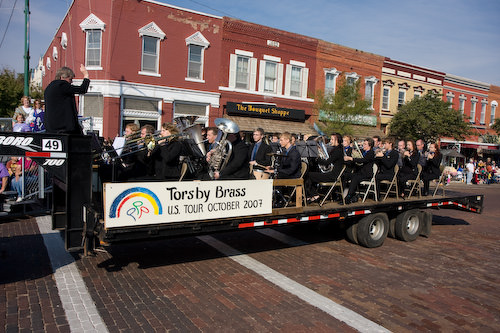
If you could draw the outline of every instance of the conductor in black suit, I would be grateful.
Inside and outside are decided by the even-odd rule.
[[[269,179],[269,173],[264,172],[265,168],[271,165],[271,156],[272,150],[270,146],[263,142],[264,132],[263,128],[257,128],[253,133],[254,144],[250,147],[249,152],[249,158],[250,164],[253,168],[253,174],[256,179]]]
[[[82,84],[79,86],[71,85],[72,81],[75,76],[73,70],[67,67],[63,67],[57,70],[55,80],[50,83],[45,90],[45,105],[46,107],[45,116],[46,133],[83,134],[82,129],[78,122],[78,113],[75,100],[75,94],[86,94],[90,83],[88,71],[82,63],[80,70],[84,77]]]

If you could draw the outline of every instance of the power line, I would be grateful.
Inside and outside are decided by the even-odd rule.
[[[3,35],[2,39],[0,43],[0,48],[2,47],[6,34],[8,30],[9,24],[10,26],[11,19],[13,15],[13,13],[17,3],[17,0],[15,0],[14,5],[11,12],[6,28]]]
[[[226,16],[238,18],[228,13],[211,7],[197,1],[193,0],[188,0],[196,4],[207,8],[216,12],[218,12]]]

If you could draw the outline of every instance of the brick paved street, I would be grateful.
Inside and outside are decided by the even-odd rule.
[[[434,210],[433,229],[430,239],[421,237],[414,242],[406,243],[388,238],[381,248],[367,249],[347,242],[340,231],[332,225],[300,225],[275,228],[280,233],[251,231],[229,232],[210,236],[282,275],[332,303],[336,303],[391,331],[500,331],[500,226],[498,217],[500,212],[500,185],[469,186],[453,184],[447,188],[467,193],[485,193],[484,213],[480,215],[454,210]],[[104,324],[110,332],[193,331],[293,331],[344,332],[355,331],[352,327],[263,277],[257,272],[236,261],[240,256],[228,257],[209,245],[204,238],[188,237],[180,239],[132,243],[113,246],[93,257],[82,258],[75,256],[77,268]],[[0,222],[0,328],[7,332],[28,331],[67,332],[70,328],[56,280],[35,217],[22,220]]]

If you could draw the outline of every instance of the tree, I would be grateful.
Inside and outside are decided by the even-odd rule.
[[[464,140],[468,135],[472,134],[472,128],[470,124],[465,121],[463,114],[459,111],[451,108],[451,103],[442,100],[441,95],[432,93],[428,93],[423,96],[415,98],[402,106],[399,112],[395,115],[390,123],[390,135],[394,137],[409,139],[413,140],[422,139],[426,142],[431,142],[436,141],[442,137],[452,137],[456,140]]]
[[[343,77],[338,85],[338,89],[334,94],[330,93],[326,93],[320,90],[316,91],[314,108],[318,111],[324,112],[321,120],[324,125],[320,125],[320,129],[327,133],[337,132],[344,134],[352,134],[352,129],[351,124],[359,122],[359,118],[364,115],[372,114],[370,101],[365,100],[359,92],[360,85],[359,80],[354,84],[349,84]]]
[[[495,131],[499,136],[500,134],[500,118],[496,118],[494,121],[493,126],[492,124],[491,129],[495,130]]]
[[[16,77],[16,73],[4,67],[0,73],[0,117],[11,117],[14,113],[16,107],[20,105],[20,100],[24,93],[24,75],[19,73]]]

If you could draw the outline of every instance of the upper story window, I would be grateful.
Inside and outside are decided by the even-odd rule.
[[[210,44],[206,38],[200,32],[196,32],[196,33],[186,38],[186,44],[188,47],[188,64],[187,75],[186,80],[199,81],[203,82],[204,57],[204,53],[205,49],[209,47]]]
[[[249,90],[255,91],[256,85],[256,79],[257,59],[253,57],[253,52],[246,51],[237,49],[234,54],[230,54],[229,88]]]
[[[159,61],[160,45],[160,41],[164,39],[166,35],[154,22],[152,22],[138,30],[140,38],[142,36],[142,44],[141,67],[139,74],[155,76],[161,76],[159,73]]]
[[[87,69],[94,70],[101,70],[102,68],[101,62],[102,50],[102,33],[105,28],[105,23],[96,16],[94,14],[90,14],[85,20],[80,23],[80,27],[86,34],[85,62]]]
[[[249,64],[250,62],[250,58],[243,56],[238,56],[237,60],[236,73],[236,88],[245,89],[249,89],[249,83],[250,71],[249,73],[250,68]]]
[[[286,76],[285,91],[285,95],[290,96],[306,98],[307,96],[308,74],[309,69],[305,67],[306,63],[292,60],[286,66]]]
[[[365,78],[365,100],[369,101],[370,103],[370,107],[373,108],[374,90],[375,85],[378,81],[378,79],[373,76],[372,76]]]
[[[471,99],[471,103],[470,120],[471,123],[475,123],[475,119],[476,107],[478,100],[476,97],[472,97]]]
[[[467,98],[463,94],[459,96],[459,111],[463,114],[464,114],[465,106],[465,102]]]
[[[398,109],[405,103],[406,97],[406,93],[409,88],[409,85],[406,83],[400,83],[402,84],[398,84],[399,89],[398,92]]]
[[[382,109],[385,110],[389,110],[389,105],[390,91],[390,87],[384,86],[383,90],[382,103]]]
[[[488,103],[486,99],[483,99],[481,102],[481,107],[480,120],[480,124],[484,125],[485,124],[486,108]]]
[[[352,85],[354,85],[356,83],[360,76],[357,73],[353,72],[351,73],[346,73],[346,80],[347,84]]]
[[[447,92],[446,96],[448,104],[449,102],[450,104],[449,108],[452,108],[453,104],[454,94],[451,92]]]
[[[283,64],[281,64],[281,58],[273,56],[268,55],[264,55],[264,60],[260,60],[259,79],[259,91],[262,92],[277,94],[282,94],[283,70]]]
[[[398,108],[400,108],[405,102],[406,92],[407,91],[403,89],[399,89],[398,94]]]
[[[495,119],[496,109],[498,105],[499,104],[495,101],[494,100],[491,104],[490,121],[490,127],[495,121]]]
[[[325,69],[325,93],[329,94],[334,95],[336,90],[336,81],[340,73],[340,72],[335,69],[337,68],[333,68],[331,69]]]

